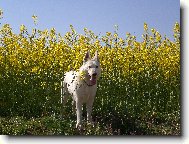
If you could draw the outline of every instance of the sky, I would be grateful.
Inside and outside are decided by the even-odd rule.
[[[137,37],[137,40],[141,41],[142,39],[144,21],[148,24],[149,28],[154,28],[160,32],[163,36],[165,35],[173,41],[173,33],[172,29],[176,21],[180,23],[180,0],[0,0],[0,7],[3,11],[3,19],[0,20],[1,25],[6,23],[10,24],[12,28],[15,33],[19,33],[20,25],[24,24],[30,32],[33,27],[35,27],[41,30],[55,28],[57,32],[63,35],[70,30],[68,25],[72,25],[78,33],[82,34],[85,27],[91,30],[97,35],[103,35],[107,32],[114,32],[115,28],[113,27],[118,24],[118,33],[120,37],[125,38],[128,32]],[[38,23],[36,27],[31,16],[35,14],[38,18]]]

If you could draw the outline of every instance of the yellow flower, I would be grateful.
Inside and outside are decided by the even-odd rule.
[[[148,26],[145,22],[144,24],[144,30],[147,31],[148,30]]]
[[[86,75],[85,71],[79,71],[80,79],[84,79],[84,75]]]
[[[20,27],[20,31],[23,32],[25,29],[25,25],[22,24]]]
[[[0,19],[3,18],[3,12],[1,8],[0,11]]]
[[[156,31],[154,28],[153,29],[152,27],[151,31],[154,35]]]
[[[39,69],[37,66],[35,67],[33,67],[31,71],[33,73],[37,73]]]
[[[33,19],[35,25],[36,25],[38,21],[38,17],[36,15],[32,15],[32,19]]]
[[[116,33],[115,32],[114,37],[118,37],[118,34]]]
[[[111,32],[106,32],[106,35],[109,36],[111,35]]]

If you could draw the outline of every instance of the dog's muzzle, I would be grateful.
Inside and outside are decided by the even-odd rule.
[[[95,85],[97,80],[97,73],[94,73],[90,76],[89,74],[90,78],[89,81],[89,85]]]

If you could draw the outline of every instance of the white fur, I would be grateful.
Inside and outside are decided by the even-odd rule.
[[[92,122],[92,116],[91,118],[92,108],[97,89],[97,81],[100,76],[101,72],[100,64],[99,61],[98,56],[98,52],[96,52],[94,58],[90,60],[90,56],[88,52],[87,52],[85,57],[83,65],[81,66],[78,72],[76,71],[70,71],[65,73],[64,77],[64,81],[61,82],[62,87],[61,88],[61,94],[63,98],[63,104],[64,106],[66,102],[69,95],[71,95],[73,100],[73,107],[74,111],[76,108],[77,117],[77,121],[76,128],[81,127],[82,111],[82,106],[85,102],[86,103],[87,113],[87,119],[91,124]],[[96,73],[96,76],[92,75]]]

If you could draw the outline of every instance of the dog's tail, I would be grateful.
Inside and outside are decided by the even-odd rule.
[[[63,105],[64,93],[65,95],[64,88],[64,75],[61,79],[60,86],[60,97],[61,95],[60,100],[60,113],[62,119],[63,117],[63,109],[64,111]]]
[[[60,87],[61,91],[60,89],[61,99],[61,105],[63,103],[63,99],[64,91],[64,80],[61,79],[61,89]]]

